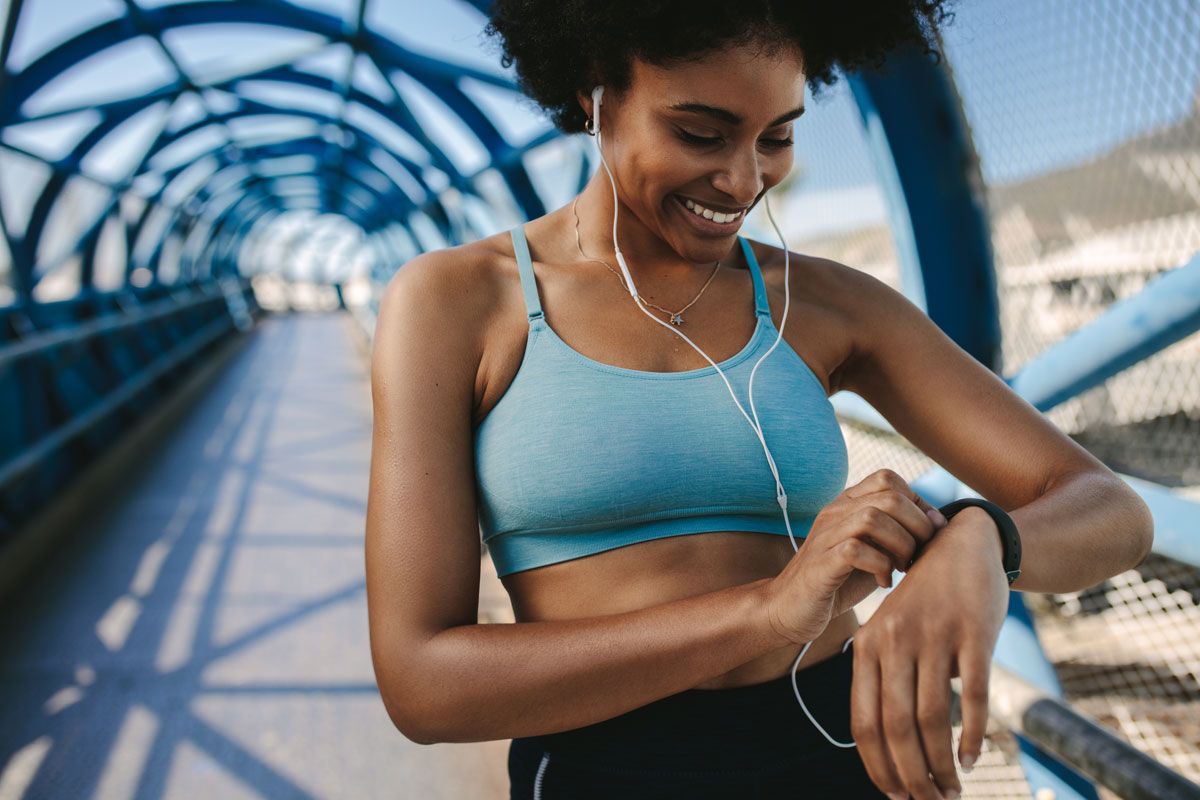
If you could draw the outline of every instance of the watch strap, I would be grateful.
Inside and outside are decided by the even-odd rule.
[[[985,499],[968,497],[955,500],[938,509],[948,521],[953,515],[965,508],[973,506],[983,508],[996,522],[1003,548],[1003,565],[1009,586],[1021,575],[1021,540],[1015,524],[1009,515],[997,505]]]

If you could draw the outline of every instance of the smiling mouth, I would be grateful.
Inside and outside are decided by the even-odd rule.
[[[733,225],[741,221],[745,214],[745,209],[733,213],[725,212],[710,208],[689,198],[677,194],[672,196],[676,201],[688,214],[717,225]]]

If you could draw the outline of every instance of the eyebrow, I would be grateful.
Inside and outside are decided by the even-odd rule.
[[[691,102],[673,104],[671,108],[678,111],[708,115],[734,125],[741,125],[744,121],[743,117],[729,110],[700,103]],[[776,118],[766,127],[774,127],[799,117],[805,112],[804,104]]]

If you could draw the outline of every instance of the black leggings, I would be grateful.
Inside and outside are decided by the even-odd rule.
[[[559,733],[512,739],[508,759],[512,800],[647,800],[654,798],[765,800],[772,798],[887,798],[871,781],[856,749],[834,746],[812,725],[795,698],[789,673],[772,681],[727,689],[689,689],[598,723]],[[848,743],[853,643],[847,650],[796,672],[797,687],[809,711],[835,740]]]

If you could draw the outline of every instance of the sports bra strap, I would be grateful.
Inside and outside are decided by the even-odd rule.
[[[755,297],[755,315],[764,315],[769,317],[770,313],[764,282],[759,265],[748,240],[739,235],[738,238],[743,250],[753,278]]]
[[[528,317],[531,321],[544,316],[537,289],[534,273],[523,224],[514,227],[511,231],[511,236],[518,265],[520,279],[524,296]]]

